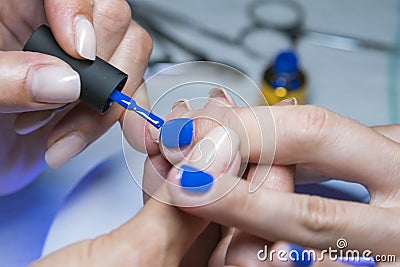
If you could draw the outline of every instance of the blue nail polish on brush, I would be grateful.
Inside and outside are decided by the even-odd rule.
[[[203,193],[207,192],[211,189],[213,181],[214,181],[213,177],[209,174],[201,171],[195,168],[186,165],[182,165],[184,166],[181,166],[180,174],[181,176],[180,183],[183,189],[189,192],[198,193]]]
[[[167,148],[172,149],[177,148],[184,147],[190,144],[192,140],[193,134],[193,120],[188,118],[179,118],[177,119],[173,119],[169,121],[165,122],[165,123],[161,129],[160,136],[161,141],[163,145]]]
[[[312,255],[304,249],[302,248],[291,244],[289,250],[289,258],[292,262],[292,265],[297,266],[301,266],[306,267],[311,266],[312,262]]]

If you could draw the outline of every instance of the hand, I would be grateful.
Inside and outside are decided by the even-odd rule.
[[[234,229],[228,229],[213,223],[209,224],[209,221],[205,221],[203,227],[207,225],[208,227],[203,233],[201,238],[197,239],[191,250],[186,254],[183,266],[204,266],[208,263],[209,266],[220,266],[224,262],[227,245],[231,244],[228,258],[240,258],[244,255],[243,249],[239,248],[232,249],[232,241],[243,245],[241,241],[246,241],[246,246],[249,247],[249,235],[240,232]],[[154,196],[166,177],[172,166],[170,163],[182,161],[184,155],[190,155],[194,145],[198,145],[197,140],[189,146],[178,149],[164,147],[162,143],[160,147],[164,157],[159,154],[151,154],[145,164],[145,173],[143,181],[143,186],[145,193]],[[207,109],[217,107],[234,107],[236,106],[229,94],[224,90],[216,88],[209,92],[209,100],[203,109]],[[192,110],[189,101],[182,99],[173,105],[173,111],[166,117],[167,124],[167,128],[171,129],[169,126],[172,119],[181,117]],[[266,175],[270,167],[265,166],[260,169],[254,164],[250,166],[248,173],[244,178],[259,175]],[[265,183],[268,186],[279,190],[283,190],[282,186],[289,186],[288,190],[293,190],[293,180],[290,184],[284,185],[285,184],[277,185],[277,179],[270,179],[271,184]],[[271,169],[271,173],[278,173],[282,175],[287,171],[290,176],[293,171],[293,167],[288,167],[286,171],[284,167],[274,167]],[[277,106],[291,105],[293,101],[284,102],[278,103]],[[211,151],[203,150],[204,155],[213,155]],[[202,228],[192,232],[197,235],[198,231],[202,231]],[[258,245],[259,242],[255,242],[255,237],[250,240]],[[197,125],[203,128],[202,124],[197,121]],[[166,133],[170,136],[176,136],[172,133]],[[148,195],[145,195],[145,201],[148,200]],[[168,129],[164,128],[164,137],[167,130]],[[199,256],[199,250],[204,252]],[[150,172],[154,175],[145,175]],[[168,201],[164,199],[159,199],[162,201]],[[206,148],[208,144],[203,144]],[[205,235],[208,240],[204,240]],[[169,163],[166,159],[170,159]],[[159,136],[155,134],[152,136]]]
[[[376,255],[400,255],[398,239],[394,238],[397,229],[394,222],[398,221],[397,207],[399,199],[397,177],[399,163],[397,126],[373,129],[318,107],[306,106],[296,107],[270,107],[276,123],[276,152],[273,164],[281,166],[294,165],[325,176],[363,184],[368,188],[371,196],[370,205],[276,191],[263,186],[253,193],[248,193],[251,182],[229,175],[222,176],[212,187],[210,191],[201,195],[186,194],[184,190],[174,191],[171,195],[175,204],[188,213],[228,226],[232,226],[265,240],[277,241],[284,240],[298,245],[320,249],[335,248],[337,239],[345,238],[349,245],[348,249],[371,250]],[[190,112],[184,115],[190,117],[207,114],[214,118],[218,117],[223,124],[237,132],[242,145],[247,141],[241,133],[242,129],[237,116],[245,123],[250,135],[255,136],[254,130],[257,126],[252,118],[262,119],[268,107],[255,107],[253,115],[246,109],[233,109],[235,112],[224,112],[220,109],[210,109]],[[253,138],[248,147],[240,145],[240,155],[248,153],[250,161],[257,159],[263,153],[268,153],[265,149],[275,144],[260,145],[259,138]],[[210,124],[199,125],[195,124],[195,129],[201,129],[194,136],[194,144],[202,135],[200,131],[206,132],[214,126]],[[280,183],[290,184],[294,177],[290,175],[280,175]],[[168,177],[169,181],[176,181],[176,173],[172,172]],[[230,193],[215,202],[209,203],[226,192]],[[228,114],[235,114],[235,119]],[[206,203],[211,204],[194,207]]]
[[[183,212],[168,204],[162,203],[154,199],[149,199],[142,210],[132,219],[119,228],[110,233],[92,240],[88,240],[77,243],[56,252],[32,264],[31,267],[58,266],[119,266],[205,266],[210,255],[215,247],[197,246],[211,242],[210,238],[214,238],[219,232],[219,228],[207,227],[208,223],[204,220]],[[205,165],[206,170],[216,176],[226,173],[235,175],[240,165],[240,157],[236,156],[232,157],[227,156],[227,151],[237,152],[239,143],[238,138],[233,132],[221,127],[217,127],[209,132],[190,152],[190,161],[194,160],[198,164],[207,163],[202,156],[202,143],[210,141],[224,147],[223,154],[218,148],[207,151],[215,154],[215,162]],[[158,179],[159,175],[155,168],[145,168],[144,179],[151,181]],[[164,185],[156,193],[156,198],[167,200],[171,196]],[[163,158],[159,156],[153,160],[159,170],[163,168],[162,162]],[[196,251],[191,255],[197,257],[198,261],[183,256],[189,250]],[[188,164],[185,159],[180,165]],[[231,140],[234,140],[231,147]],[[229,169],[228,173],[225,168]],[[196,239],[197,243],[193,244]]]
[[[131,20],[131,11],[126,1],[122,0],[24,0],[20,1],[6,0],[0,3],[0,51],[0,120],[2,125],[0,133],[1,140],[0,195],[11,193],[25,186],[35,178],[44,166],[44,158],[51,167],[58,167],[80,152],[104,133],[117,121],[122,117],[123,109],[115,105],[104,115],[98,114],[82,103],[76,102],[80,93],[79,76],[65,63],[54,57],[38,53],[14,52],[20,50],[35,28],[44,23],[49,24],[59,45],[70,55],[79,59],[92,59],[97,55],[127,73],[130,77],[123,93],[132,96],[141,83],[152,47],[150,36],[137,24]],[[135,129],[130,129],[128,138],[135,147],[143,151],[144,147],[140,142],[145,139],[144,121],[128,113],[129,119],[134,121]],[[148,104],[146,93],[136,95],[136,101],[146,108]]]

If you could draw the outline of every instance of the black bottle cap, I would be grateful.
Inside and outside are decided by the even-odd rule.
[[[57,43],[49,27],[45,25],[42,25],[35,31],[27,42],[23,50],[27,51],[43,53],[57,57],[69,64],[73,69],[79,73],[81,82],[81,89],[80,100],[81,100],[101,113],[104,113],[111,105],[113,101],[108,98],[115,89],[121,91],[127,82],[128,75],[118,69],[100,58],[96,57],[95,61],[75,59],[64,52],[60,46]]]

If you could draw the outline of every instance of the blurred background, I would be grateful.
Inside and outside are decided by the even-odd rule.
[[[132,0],[133,17],[149,31],[154,40],[154,48],[146,77],[174,64],[198,60],[225,63],[245,73],[258,85],[265,85],[265,71],[270,68],[277,70],[275,62],[277,55],[283,51],[292,50],[297,58],[297,70],[304,74],[307,96],[304,102],[323,106],[368,125],[399,123],[400,79],[400,0],[298,0],[292,1],[208,0],[198,1],[176,0]],[[122,133],[117,125],[83,153],[57,170],[46,169],[36,181],[18,193],[0,199],[0,266],[24,266],[38,257],[73,241],[94,236],[114,228],[133,215],[140,207],[141,197],[139,188],[131,178],[122,155]],[[368,195],[359,187],[347,184],[343,192],[356,195],[359,200],[368,201]],[[244,96],[249,104],[259,104],[258,94],[250,93]],[[160,115],[164,114],[171,106],[165,106]],[[156,86],[148,91],[156,92],[160,89]],[[137,159],[138,167],[143,157]],[[217,69],[215,75],[221,75]]]
[[[195,60],[206,60],[224,63],[242,71],[257,83],[261,85],[264,72],[280,51],[291,49],[297,53],[299,65],[307,77],[308,91],[308,103],[320,105],[369,125],[392,123],[398,123],[399,119],[398,92],[400,75],[399,56],[400,36],[399,1],[393,0],[378,1],[374,0],[333,1],[303,0],[290,1],[286,0],[243,0],[195,1],[173,0],[169,1],[155,0],[133,1],[133,15],[152,35],[154,42],[154,49],[150,64],[156,70],[163,68],[156,63],[177,63]]]

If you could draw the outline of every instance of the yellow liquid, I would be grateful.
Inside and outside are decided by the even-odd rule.
[[[261,89],[262,93],[267,101],[268,104],[271,105],[275,104],[289,98],[296,98],[298,102],[298,104],[306,104],[306,95],[307,89],[304,85],[298,89],[290,91],[288,91],[284,88],[282,87],[274,88],[272,87],[264,80],[261,85]],[[264,100],[262,100],[262,105],[266,104]]]

